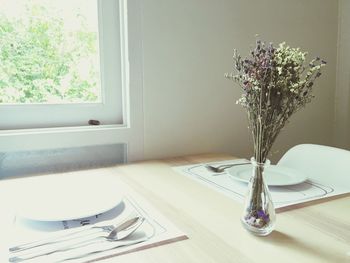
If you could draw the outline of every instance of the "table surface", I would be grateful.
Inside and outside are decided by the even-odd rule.
[[[149,161],[94,170],[98,173],[105,171],[113,174],[144,197],[186,234],[189,239],[100,261],[102,263],[110,263],[114,262],[123,263],[154,263],[165,262],[204,263],[208,262],[223,263],[229,262],[246,263],[282,262],[287,263],[303,262],[308,263],[337,262],[341,263],[350,262],[350,195],[300,205],[278,212],[275,232],[266,237],[257,237],[248,233],[240,224],[240,218],[242,211],[242,205],[225,196],[174,171],[172,166],[229,159],[233,156],[217,154],[207,154],[203,155],[189,156],[156,161]]]

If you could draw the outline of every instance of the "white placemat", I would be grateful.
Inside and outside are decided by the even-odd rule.
[[[221,173],[215,173],[209,170],[204,166],[209,165],[218,166],[224,164],[230,164],[247,162],[249,160],[241,159],[233,159],[235,160],[230,160],[218,162],[205,163],[173,167],[174,170],[181,174],[207,186],[214,190],[224,194],[237,202],[243,203],[247,190],[247,183],[242,182],[232,179],[232,177],[225,172]],[[302,183],[294,185],[284,186],[269,187],[275,207],[276,208],[288,207],[292,205],[314,200],[330,197],[350,192],[350,187],[345,187],[323,183],[320,181],[308,180]]]

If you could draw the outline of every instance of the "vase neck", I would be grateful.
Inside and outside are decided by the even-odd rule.
[[[258,167],[263,169],[269,166],[270,164],[270,160],[267,159],[265,162],[261,163],[256,161],[254,157],[251,158],[251,163],[253,166],[254,167],[258,168]]]

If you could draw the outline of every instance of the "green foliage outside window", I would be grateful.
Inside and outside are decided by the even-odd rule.
[[[0,14],[0,103],[66,103],[95,102],[99,96],[99,65],[96,58],[98,51],[97,41],[98,37],[96,32],[89,32],[86,25],[86,19],[82,14],[77,14],[80,24],[79,30],[65,30],[63,18],[53,14],[44,6],[33,5],[26,8],[27,16],[19,18],[9,18],[4,15]]]

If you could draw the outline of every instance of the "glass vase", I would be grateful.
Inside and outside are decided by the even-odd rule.
[[[276,219],[275,210],[268,187],[264,179],[264,169],[271,164],[269,160],[264,163],[258,163],[253,157],[251,161],[253,168],[251,177],[248,186],[248,191],[245,202],[244,211],[241,220],[243,225],[247,230],[253,234],[260,236],[265,236],[270,234],[273,230],[275,225]]]

